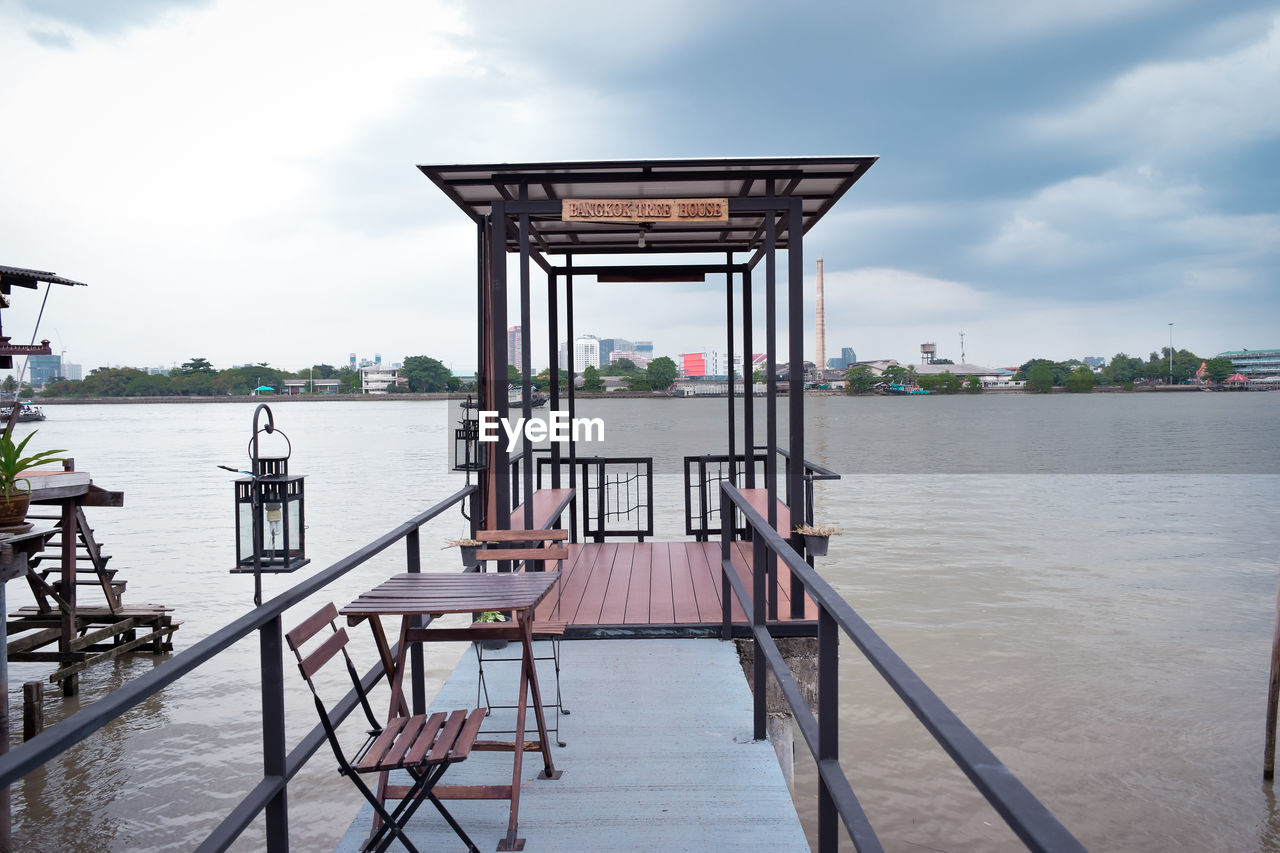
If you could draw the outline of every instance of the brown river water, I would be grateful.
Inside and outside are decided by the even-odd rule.
[[[1280,850],[1280,820],[1272,787],[1261,780],[1264,711],[1280,555],[1280,393],[808,399],[808,457],[843,474],[842,481],[818,484],[816,516],[843,529],[818,570],[1089,849],[1097,851]],[[260,777],[257,642],[251,637],[13,787],[15,850],[187,850],[196,846]],[[98,538],[129,585],[126,599],[176,606],[178,653],[251,608],[252,579],[227,574],[234,555],[231,476],[216,465],[245,466],[252,403],[57,406],[39,428],[39,447],[67,448],[98,485],[125,492],[125,508],[88,510]],[[298,575],[267,578],[267,597],[331,563],[453,492],[463,481],[446,470],[446,401],[272,402],[277,422],[293,442],[292,472],[306,474],[309,566]],[[1010,831],[867,664],[846,643],[841,667],[841,760],[887,850],[1020,850]],[[723,451],[726,400],[580,400],[577,414],[604,418],[608,454],[655,456],[658,538],[682,538],[679,456]],[[359,798],[322,750],[290,787],[290,827],[295,850],[331,850],[359,807]],[[165,661],[142,654],[86,671],[77,698],[46,694],[50,724]],[[402,553],[394,548],[324,593],[340,605],[402,567]],[[453,512],[423,530],[425,571],[455,571],[457,552],[431,547],[465,531],[465,520]],[[286,673],[290,742],[315,723],[303,684]],[[21,683],[48,676],[49,665],[13,664],[10,673],[11,727],[21,733]],[[796,804],[807,826],[814,822],[814,782],[799,745]],[[247,831],[236,849],[262,848],[261,824]],[[8,588],[10,610],[30,601],[24,583]],[[438,685],[453,663],[436,657],[429,675]],[[323,602],[317,598],[285,618],[289,626]],[[763,441],[763,401],[757,401],[757,441]]]

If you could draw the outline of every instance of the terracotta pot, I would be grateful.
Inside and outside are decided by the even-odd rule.
[[[30,491],[21,493],[16,493],[6,500],[0,493],[0,526],[12,526],[21,524],[25,519],[30,502]]]

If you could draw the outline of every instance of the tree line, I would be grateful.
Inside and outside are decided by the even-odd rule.
[[[218,370],[204,357],[195,357],[164,374],[155,374],[133,367],[98,367],[82,380],[70,380],[60,377],[49,382],[40,393],[45,398],[171,397],[184,396],[247,396],[264,386],[276,393],[284,392],[285,380],[338,380],[338,393],[360,393],[362,389],[360,371],[347,366],[338,368],[328,364],[318,364],[292,372],[271,367],[266,362]],[[678,372],[674,361],[666,356],[653,360],[644,370],[625,358],[604,368],[587,367],[583,376],[583,390],[604,391],[604,376],[624,376],[630,390],[666,390],[674,381]],[[455,377],[441,361],[424,355],[406,357],[398,371],[408,384],[386,388],[389,393],[415,393],[474,390],[474,382],[466,383]],[[548,368],[531,379],[536,390],[545,391],[551,382]],[[522,381],[521,372],[513,366],[508,366],[509,384],[519,386]],[[8,377],[0,387],[11,394],[19,390],[13,377]],[[568,374],[561,370],[561,387],[568,387]],[[32,394],[31,386],[25,385],[20,389],[23,396]],[[315,388],[307,384],[306,392],[314,392]]]
[[[1025,382],[1026,390],[1045,393],[1059,386],[1070,392],[1087,393],[1097,385],[1131,387],[1136,384],[1172,382],[1178,384],[1192,380],[1203,363],[1206,380],[1221,383],[1235,371],[1231,360],[1222,356],[1205,359],[1185,349],[1174,351],[1170,361],[1170,348],[1164,347],[1160,352],[1151,352],[1147,361],[1118,352],[1098,373],[1078,359],[1057,362],[1047,359],[1031,359],[1020,366],[1012,379]],[[921,388],[939,393],[982,392],[982,385],[977,376],[961,377],[944,370],[941,374],[918,375],[914,365],[892,365],[879,377],[867,365],[853,365],[845,372],[847,394],[869,394],[883,383],[918,384]]]
[[[292,372],[271,367],[266,362],[219,370],[215,369],[206,358],[195,357],[165,374],[153,374],[134,367],[98,367],[82,380],[54,379],[41,392],[42,397],[100,398],[105,397],[244,396],[263,386],[282,393],[286,379],[307,381],[337,379],[339,393],[359,393],[362,389],[359,369],[320,364]],[[439,360],[425,356],[412,356],[405,359],[399,373],[408,379],[407,390],[421,392],[457,390],[463,386]],[[5,383],[5,390],[14,391],[16,383],[10,377]],[[25,385],[22,391],[30,393]],[[305,390],[314,391],[309,385]]]

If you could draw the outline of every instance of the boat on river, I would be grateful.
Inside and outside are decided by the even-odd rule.
[[[891,382],[885,386],[886,393],[890,395],[927,395],[933,392],[922,388],[917,385],[909,385]]]
[[[22,423],[37,422],[46,420],[46,416],[42,408],[34,405],[29,402],[20,402],[17,422]],[[0,409],[0,420],[7,421],[12,415],[12,403]]]

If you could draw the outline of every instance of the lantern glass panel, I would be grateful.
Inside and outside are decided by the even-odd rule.
[[[253,511],[252,504],[246,500],[237,500],[236,507],[237,529],[237,564],[241,566],[252,566],[254,553],[253,542]]]

